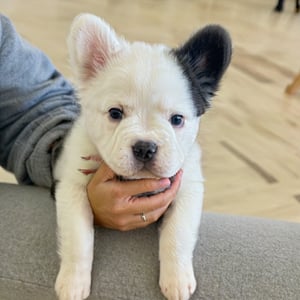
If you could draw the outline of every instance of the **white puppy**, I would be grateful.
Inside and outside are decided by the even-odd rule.
[[[79,83],[79,90],[81,113],[65,142],[62,153],[57,162],[55,170],[55,178],[58,182],[56,192],[59,251],[61,264],[55,287],[59,298],[65,300],[74,300],[87,298],[90,292],[94,234],[93,229],[93,217],[86,192],[86,186],[90,178],[81,174],[78,169],[98,168],[99,162],[93,160],[85,161],[80,157],[94,155],[99,156],[116,173],[124,178],[173,177],[181,167],[184,171],[180,189],[176,198],[164,217],[160,232],[159,245],[160,273],[160,288],[167,299],[188,299],[195,290],[196,286],[192,262],[193,251],[197,239],[202,207],[203,189],[203,180],[201,170],[200,149],[196,141],[200,118],[205,111],[231,58],[231,41],[225,30],[216,25],[206,27],[196,33],[181,48],[171,49],[163,45],[151,45],[140,42],[130,43],[117,35],[107,23],[95,16],[83,13],[74,20],[68,42],[72,65]]]

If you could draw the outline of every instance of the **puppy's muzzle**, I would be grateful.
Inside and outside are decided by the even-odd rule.
[[[151,161],[155,156],[157,152],[158,147],[154,142],[150,141],[138,141],[134,146],[133,144],[132,149],[134,156],[137,160],[145,163]]]

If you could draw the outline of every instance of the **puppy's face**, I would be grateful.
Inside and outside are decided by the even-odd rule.
[[[79,80],[82,111],[85,117],[87,131],[103,159],[112,169],[115,173],[126,178],[161,177],[171,177],[182,167],[184,160],[196,138],[201,114],[204,112],[221,76],[228,64],[231,48],[226,43],[227,35],[222,30],[223,37],[222,42],[229,53],[224,54],[224,47],[215,54],[211,45],[202,47],[202,56],[192,53],[199,42],[199,37],[194,42],[195,36],[179,49],[172,50],[162,45],[150,45],[143,43],[129,43],[116,35],[114,31],[102,20],[92,15],[83,15],[75,19],[69,39],[71,62],[77,74]],[[212,48],[211,53],[205,48]]]
[[[168,49],[160,46],[151,46],[139,43],[134,43],[120,53],[99,73],[89,83],[82,92],[83,101],[82,103],[88,131],[99,152],[106,163],[113,169],[116,174],[126,177],[169,177],[174,175],[180,168],[189,149],[194,142],[197,132],[199,116],[197,117],[189,91],[188,83],[175,60],[170,54]]]

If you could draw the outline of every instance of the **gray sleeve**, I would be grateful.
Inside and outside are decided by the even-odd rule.
[[[34,184],[47,187],[51,186],[52,178],[53,145],[62,140],[78,115],[79,109],[73,88],[55,68],[49,59],[38,49],[29,44],[19,36],[9,19],[0,14],[0,165],[9,171],[13,172],[20,183],[29,184]]]

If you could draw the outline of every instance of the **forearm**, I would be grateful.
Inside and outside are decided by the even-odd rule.
[[[52,179],[52,169],[51,162],[53,158],[51,148],[56,141],[62,139],[68,131],[78,114],[79,110],[72,87],[54,67],[49,59],[39,50],[30,45],[19,36],[8,19],[0,14],[0,136],[0,165],[14,173],[18,181],[22,183],[50,186]]]

